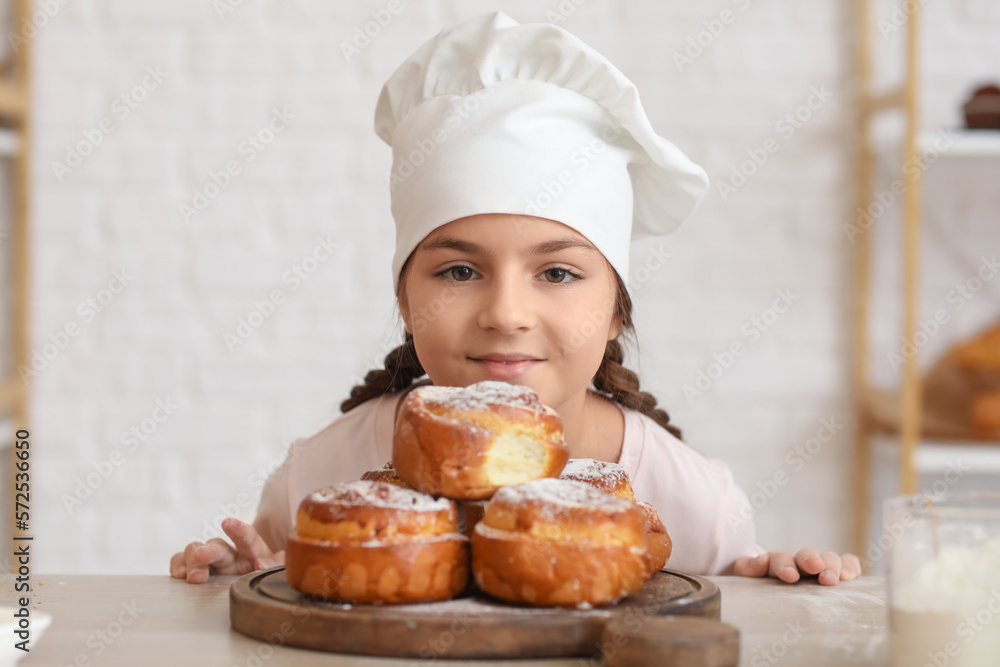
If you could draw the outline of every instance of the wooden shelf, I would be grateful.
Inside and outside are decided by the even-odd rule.
[[[954,421],[945,419],[936,412],[933,404],[925,403],[921,415],[921,431],[920,436],[922,440],[945,442],[964,445],[987,446],[1000,446],[1000,431],[988,433],[984,433],[956,425]],[[872,388],[861,400],[861,414],[869,420],[874,433],[899,435],[901,423],[900,406],[900,397],[899,392]]]
[[[0,414],[5,414],[11,411],[13,407],[17,405],[24,393],[24,386],[18,379],[13,378],[0,382]]]
[[[972,475],[1000,474],[1000,448],[994,447],[985,447],[980,443],[969,445],[968,441],[930,440],[923,440],[915,453],[914,462],[916,469],[924,473],[943,473],[955,465],[955,461],[960,461],[971,470]]]
[[[0,383],[0,414],[6,414],[15,406],[24,394],[24,385],[15,377]]]
[[[19,133],[13,130],[6,128],[0,128],[0,157],[7,157],[12,158],[17,156],[21,147],[21,141]]]
[[[924,130],[917,137],[917,149],[919,154],[934,147],[936,142],[943,137],[953,136],[955,142],[939,153],[941,158],[1000,158],[1000,130],[973,130],[965,128],[941,128],[937,130]],[[902,137],[891,137],[881,136],[873,139],[873,146],[880,155],[902,150]]]
[[[24,87],[10,82],[0,81],[0,117],[17,121],[21,121],[25,116],[27,109],[27,96]]]
[[[955,132],[957,138],[954,144],[943,153],[942,157],[1000,157],[1000,130],[971,130],[959,127]],[[921,146],[932,145],[935,135],[931,133],[924,133],[921,137]],[[927,145],[923,142],[932,142]]]
[[[960,441],[927,439],[921,439],[914,453],[913,464],[918,477],[943,475],[950,470],[958,470],[965,476],[995,476],[1000,474],[1000,447],[992,447]],[[896,435],[872,433],[873,456],[879,461],[881,466],[892,466],[899,453],[899,443]]]
[[[5,169],[8,199],[10,242],[4,244],[3,252],[9,255],[11,266],[10,275],[4,279],[2,288],[10,297],[10,341],[5,350],[10,362],[10,376],[0,376],[0,440],[6,447],[15,435],[14,428],[28,428],[28,392],[14,368],[28,356],[31,256],[30,245],[31,206],[30,187],[31,161],[31,122],[32,40],[26,40],[21,46],[8,53],[0,77],[0,158],[8,157],[11,169]],[[8,5],[8,25],[21,26],[28,23],[35,9],[33,0],[12,0]],[[13,507],[16,487],[16,468],[10,465],[4,490],[7,495],[8,507]],[[0,532],[6,534],[9,544],[13,544],[14,528],[11,515],[0,518]]]

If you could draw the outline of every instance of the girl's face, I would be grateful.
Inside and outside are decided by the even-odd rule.
[[[544,403],[557,409],[575,398],[582,401],[588,384],[601,364],[607,341],[619,335],[619,324],[613,321],[616,289],[613,270],[599,251],[584,236],[559,222],[537,217],[506,214],[482,214],[455,220],[434,230],[419,245],[410,258],[400,305],[407,331],[413,334],[417,357],[435,385],[465,386],[484,380],[500,380],[533,388]]]

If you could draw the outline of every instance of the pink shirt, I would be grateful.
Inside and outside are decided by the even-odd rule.
[[[704,458],[639,411],[624,409],[624,442],[619,462],[629,474],[636,497],[654,505],[673,541],[673,551],[666,567],[694,574],[715,575],[725,571],[740,556],[766,553],[755,541],[755,529],[747,495],[735,483],[728,467],[721,460]],[[296,439],[290,446],[288,457],[266,481],[253,525],[273,551],[284,550],[300,502],[312,491],[335,483],[357,480],[366,471],[382,467],[391,457],[395,410],[401,391],[368,401],[340,416],[312,437]]]

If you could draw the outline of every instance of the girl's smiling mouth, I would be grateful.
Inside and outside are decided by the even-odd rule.
[[[513,353],[515,354],[489,354],[478,357],[468,357],[473,361],[488,375],[493,378],[506,380],[521,376],[543,360],[526,355]]]

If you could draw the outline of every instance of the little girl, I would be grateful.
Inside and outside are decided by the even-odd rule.
[[[656,507],[674,543],[669,567],[694,574],[772,576],[791,583],[811,574],[824,586],[860,576],[858,557],[802,548],[795,556],[757,546],[747,498],[724,463],[703,457],[680,441],[680,432],[650,394],[640,391],[637,376],[623,366],[622,335],[634,334],[631,299],[627,284],[630,238],[670,232],[695,210],[709,183],[704,170],[652,130],[633,84],[604,57],[561,28],[547,24],[520,24],[501,12],[492,11],[443,31],[416,51],[385,83],[375,112],[376,131],[393,149],[392,173],[388,175],[396,233],[393,277],[406,340],[386,357],[384,370],[372,371],[341,405],[344,414],[314,436],[293,442],[286,460],[267,481],[253,525],[228,517],[221,525],[234,544],[218,538],[192,543],[171,558],[171,575],[196,584],[213,574],[239,574],[284,563],[284,547],[300,501],[314,489],[355,479],[391,459],[394,418],[402,396],[419,384],[465,386],[485,379],[527,385],[560,414],[570,455],[620,463],[630,476],[636,496]]]

